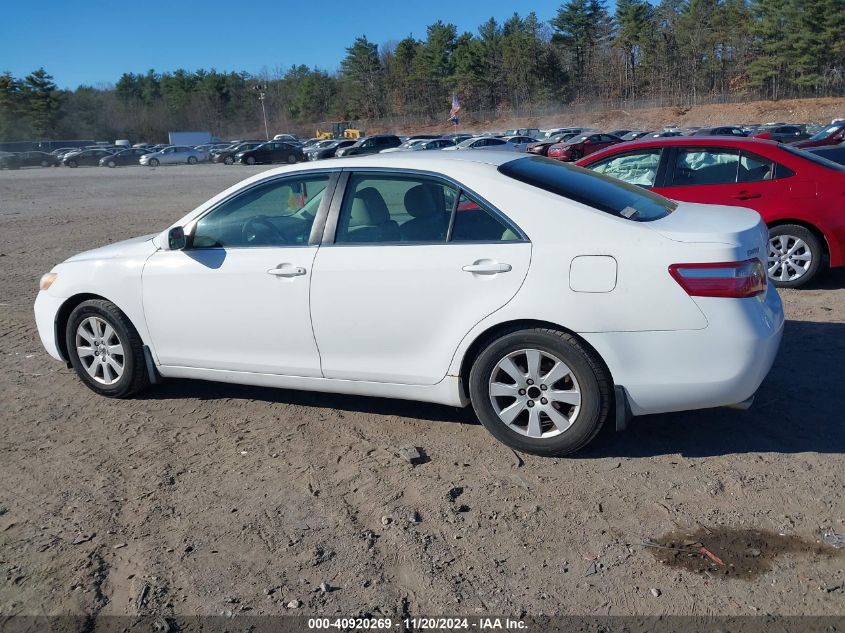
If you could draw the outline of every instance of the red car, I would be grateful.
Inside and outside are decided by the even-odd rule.
[[[574,161],[593,153],[604,149],[612,145],[623,142],[621,138],[608,134],[595,133],[595,134],[577,136],[560,143],[555,144],[549,147],[547,153],[547,157],[563,161]]]
[[[669,198],[689,202],[749,207],[760,214],[769,227],[768,273],[775,285],[782,287],[799,287],[810,281],[826,262],[830,267],[845,266],[845,167],[824,159],[815,154],[769,140],[724,137],[683,137],[652,139],[620,144],[579,161],[578,165],[648,188]]]
[[[838,120],[820,131],[808,139],[794,143],[794,147],[805,148],[825,146],[838,144],[845,140],[845,120]]]

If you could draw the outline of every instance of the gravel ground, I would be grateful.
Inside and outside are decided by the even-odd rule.
[[[788,321],[782,350],[751,411],[713,410],[638,418],[625,434],[605,433],[587,452],[566,460],[519,456],[493,440],[468,411],[417,403],[171,380],[130,401],[97,398],[66,368],[46,355],[38,340],[31,310],[40,274],[77,251],[161,229],[205,199],[260,168],[206,165],[197,167],[39,169],[0,174],[0,614],[159,615],[171,618],[199,614],[509,614],[845,614],[844,558],[818,540],[823,529],[845,532],[842,365],[845,360],[845,273],[830,273],[812,290],[783,292]],[[727,574],[673,567],[641,542],[681,530],[729,565],[745,556],[761,558],[761,574]],[[423,463],[409,464],[398,451],[409,444],[423,449]],[[753,547],[734,535],[751,530],[772,533]],[[781,533],[793,539],[788,547],[764,544]],[[746,552],[716,551],[738,541]]]

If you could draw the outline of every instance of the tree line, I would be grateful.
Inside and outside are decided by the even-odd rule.
[[[369,122],[391,116],[410,121],[445,121],[453,93],[459,95],[464,113],[528,114],[574,103],[651,99],[678,104],[696,103],[724,96],[774,99],[845,94],[845,0],[661,0],[657,5],[645,0],[619,0],[611,14],[602,0],[567,0],[547,23],[532,13],[499,21],[491,17],[474,32],[459,32],[455,25],[440,20],[428,26],[424,38],[408,37],[379,45],[363,35],[354,39],[335,73],[299,64],[283,70],[253,74],[212,70],[126,73],[113,86],[60,91],[43,67],[22,78],[0,74],[0,140],[44,138],[120,138],[163,140],[169,130],[203,129],[228,138],[263,129],[259,94],[263,94],[272,130],[309,132],[322,121],[345,120]]]

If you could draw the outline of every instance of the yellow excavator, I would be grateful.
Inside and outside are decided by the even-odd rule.
[[[353,126],[352,122],[344,121],[331,124],[331,131],[326,131],[316,130],[316,137],[322,140],[337,139],[359,139],[362,135],[362,131]]]

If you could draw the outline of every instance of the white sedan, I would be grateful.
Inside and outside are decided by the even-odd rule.
[[[307,163],[265,171],[213,197],[162,232],[84,252],[56,266],[43,277],[34,310],[41,339],[49,354],[73,367],[84,384],[100,395],[127,398],[163,378],[175,377],[436,402],[453,406],[472,405],[482,423],[495,437],[517,450],[545,455],[563,455],[587,445],[614,410],[619,427],[629,416],[748,403],[774,362],[784,323],[781,301],[764,273],[766,228],[756,213],[740,208],[677,203],[621,181],[552,160],[509,152],[410,152]]]
[[[139,160],[139,164],[155,167],[161,164],[196,164],[199,162],[206,162],[209,158],[209,152],[185,146],[169,146],[158,151],[142,156]]]

